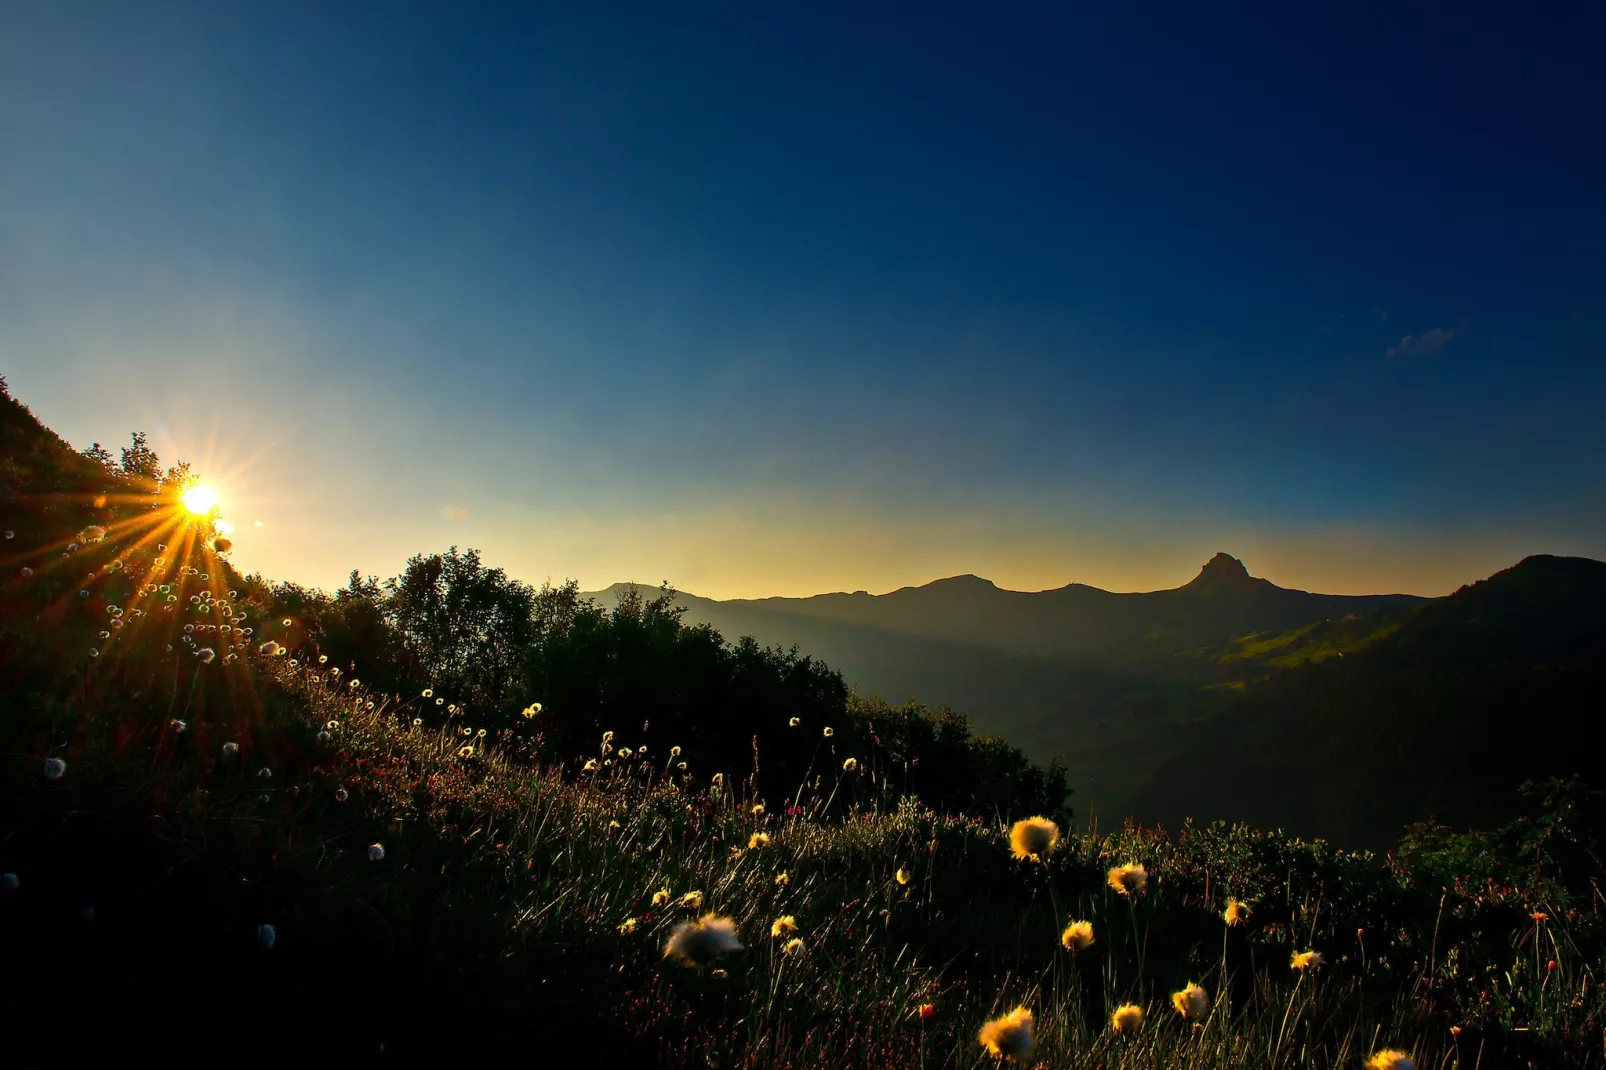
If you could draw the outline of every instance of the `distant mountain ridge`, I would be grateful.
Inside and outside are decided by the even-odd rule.
[[[1039,592],[1008,591],[970,573],[877,595],[862,592],[719,601],[684,595],[690,616],[722,627],[749,620],[773,633],[781,620],[809,618],[1072,664],[1125,665],[1226,642],[1252,632],[1281,630],[1329,618],[1425,604],[1429,599],[1405,594],[1329,595],[1284,588],[1250,574],[1240,559],[1218,552],[1192,581],[1178,588],[1144,593],[1117,593],[1078,583]],[[617,584],[594,596],[609,600],[632,584]]]

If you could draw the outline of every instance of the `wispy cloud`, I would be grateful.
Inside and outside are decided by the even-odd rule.
[[[1431,356],[1443,350],[1456,335],[1453,329],[1435,328],[1421,334],[1408,334],[1401,338],[1398,344],[1387,349],[1388,358],[1415,356]]]

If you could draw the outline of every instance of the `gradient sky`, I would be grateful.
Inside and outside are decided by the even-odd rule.
[[[1000,16],[972,3],[872,18],[863,5],[675,5],[682,15],[539,13],[528,5],[10,3],[0,12],[0,370],[39,417],[79,447],[146,428],[165,459],[192,459],[219,483],[244,569],[332,587],[351,569],[390,576],[412,552],[472,545],[525,580],[661,581],[713,598],[893,587],[969,571],[1022,590],[1080,581],[1128,591],[1180,585],[1217,549],[1238,554],[1256,574],[1308,590],[1446,592],[1534,552],[1606,554],[1606,8],[1550,22],[1507,4],[1496,15],[1433,19],[1391,11],[1125,14]]]

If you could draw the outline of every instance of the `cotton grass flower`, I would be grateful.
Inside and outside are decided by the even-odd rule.
[[[385,849],[382,844],[376,842],[368,847],[368,857],[370,861],[382,861],[385,856]]]
[[[698,909],[702,907],[703,903],[703,892],[694,890],[688,892],[681,896],[679,903],[680,906],[690,909]]]
[[[46,779],[53,780],[61,779],[66,770],[66,763],[60,758],[50,758],[44,763],[43,772]]]
[[[1044,861],[1060,840],[1060,831],[1054,822],[1040,816],[1034,816],[1014,823],[1010,832],[1010,845],[1014,857],[1021,860]]]
[[[895,880],[901,886],[907,886],[913,878],[907,869],[900,867],[895,874]]]
[[[1030,1055],[1035,1046],[1035,1039],[1033,1033],[1034,1020],[1032,1012],[1023,1006],[1018,1006],[1007,1014],[986,1022],[978,1032],[978,1042],[994,1057],[1020,1062]]]
[[[1196,1024],[1204,1020],[1209,1010],[1209,1002],[1207,992],[1196,983],[1190,983],[1181,990],[1172,994],[1172,1002],[1175,1009],[1186,1021]]]
[[[802,954],[804,947],[803,939],[794,937],[785,943],[782,948],[782,953],[788,957],[796,957]]]
[[[769,847],[771,844],[771,838],[768,834],[761,832],[754,832],[750,838],[749,843],[749,849],[756,849]]]
[[[798,927],[794,917],[790,915],[782,915],[774,920],[771,927],[770,934],[772,939],[779,939],[790,934],[795,933]]]
[[[766,811],[765,805],[761,802],[752,806],[750,812],[754,816],[763,816]]]
[[[710,913],[692,922],[683,922],[673,930],[663,952],[665,958],[675,958],[692,965],[702,966],[712,962],[721,955],[743,950],[743,945],[738,941],[734,920]]]
[[[594,772],[599,768],[596,759],[590,759],[585,764],[582,770],[584,772]]]
[[[1244,924],[1253,912],[1248,905],[1234,898],[1229,898],[1226,905],[1223,915],[1224,920],[1228,926],[1240,926]]]
[[[1068,951],[1075,953],[1084,951],[1093,946],[1095,939],[1092,923],[1088,921],[1073,921],[1067,925],[1061,936],[1061,944]]]
[[[653,894],[651,901],[652,906],[656,908],[667,904],[671,896],[668,888],[663,888]]]
[[[790,880],[789,874],[786,870],[776,875],[775,882],[776,886],[784,888],[789,884]]]
[[[823,734],[824,738],[832,738],[834,735],[834,729],[827,725],[823,730]]]
[[[239,743],[232,741],[228,741],[222,745],[221,750],[224,757],[235,757],[239,752]]]
[[[0,887],[9,892],[18,890],[20,886],[20,879],[18,875],[14,873],[8,872],[0,875]]]
[[[1112,1015],[1111,1021],[1112,1027],[1117,1034],[1129,1035],[1134,1034],[1141,1029],[1144,1019],[1143,1009],[1139,1005],[1129,1003],[1118,1007]]]
[[[1134,897],[1146,889],[1148,876],[1144,866],[1134,863],[1130,863],[1109,869],[1107,877],[1108,886],[1123,896]]]
[[[1407,1053],[1394,1049],[1386,1049],[1374,1053],[1365,1064],[1366,1070],[1415,1070],[1415,1063]]]
[[[1307,970],[1325,963],[1321,952],[1314,950],[1294,953],[1291,959],[1291,968],[1297,970]]]
[[[790,718],[788,723],[789,727],[795,728],[800,725],[800,718],[795,716]]]
[[[618,931],[621,935],[631,935],[636,931],[638,923],[636,918],[630,917],[616,927]]]
[[[276,929],[273,925],[264,923],[258,926],[256,930],[256,939],[259,946],[265,950],[271,950],[275,945],[277,936]]]

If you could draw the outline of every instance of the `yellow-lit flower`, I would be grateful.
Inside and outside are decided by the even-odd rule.
[[[689,891],[682,896],[680,900],[680,906],[692,909],[697,909],[701,907],[703,903],[703,894],[699,891]]]
[[[834,736],[834,729],[827,725],[823,730],[823,734],[825,738],[830,738]]]
[[[844,772],[852,772],[856,771],[858,764],[856,758],[849,757],[845,760],[842,767]]]
[[[638,923],[636,918],[632,917],[627,919],[618,926],[618,932],[623,935],[629,935],[635,932]]]
[[[1208,995],[1202,987],[1195,983],[1190,983],[1183,989],[1172,994],[1172,1003],[1178,1013],[1188,1022],[1195,1023],[1202,1022],[1207,1015],[1209,1007]]]
[[[1030,1055],[1035,1045],[1033,1030],[1034,1021],[1032,1012],[1022,1006],[1018,1006],[1007,1014],[989,1021],[983,1025],[978,1034],[978,1042],[993,1056],[1014,1061],[1024,1060]]]
[[[784,915],[775,919],[771,928],[771,939],[778,939],[789,934],[795,933],[797,926],[794,916]]]
[[[1119,1034],[1133,1034],[1141,1029],[1144,1019],[1143,1009],[1137,1005],[1128,1003],[1118,1007],[1112,1015],[1112,1028]]]
[[[1012,852],[1017,859],[1043,861],[1059,842],[1060,831],[1054,822],[1039,816],[1034,816],[1014,823],[1010,832],[1010,843]]]
[[[1227,902],[1223,917],[1228,926],[1238,926],[1244,924],[1252,913],[1251,908],[1246,904],[1234,898],[1229,898]]]
[[[763,816],[766,811],[765,805],[761,802],[753,805],[750,812],[754,816]]]
[[[755,849],[764,848],[770,846],[771,842],[771,838],[768,834],[761,832],[756,832],[751,835],[749,842],[749,849]]]
[[[670,900],[670,893],[667,888],[663,888],[653,894],[651,902],[653,907],[659,907],[665,905]]]
[[[1322,965],[1324,961],[1321,952],[1313,950],[1295,953],[1291,960],[1291,968],[1297,970],[1305,970]]]
[[[1094,930],[1090,921],[1072,921],[1064,930],[1061,937],[1062,946],[1067,950],[1074,953],[1083,951],[1094,945]]]
[[[775,882],[778,887],[784,887],[788,885],[790,881],[789,873],[786,870],[776,875]]]
[[[736,936],[735,922],[711,913],[693,922],[685,922],[675,927],[664,949],[664,958],[677,958],[694,965],[705,965],[723,954],[743,950]]]
[[[1108,885],[1123,896],[1132,897],[1143,892],[1146,888],[1147,874],[1144,867],[1134,862],[1109,869],[1108,876]]]
[[[794,716],[789,719],[789,727],[798,727],[800,723],[800,718],[795,716]]]
[[[1377,1052],[1370,1057],[1365,1065],[1368,1070],[1414,1070],[1415,1062],[1404,1052],[1393,1049],[1386,1049]]]
[[[782,952],[789,957],[795,957],[801,954],[804,948],[804,944],[801,938],[793,938],[786,943],[782,948]]]
[[[908,870],[900,867],[896,872],[895,877],[898,884],[902,886],[907,886],[910,882],[912,878]]]

